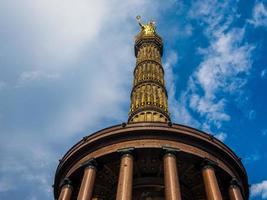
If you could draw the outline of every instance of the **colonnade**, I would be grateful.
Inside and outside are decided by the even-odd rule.
[[[165,200],[182,200],[179,179],[179,175],[177,165],[177,156],[176,151],[170,150],[165,150],[163,157],[164,178],[165,194]],[[132,200],[133,180],[133,176],[134,156],[131,150],[124,150],[120,151],[121,155],[120,167],[118,183],[117,189],[116,200]],[[82,166],[84,171],[83,177],[78,195],[77,200],[92,200],[93,190],[97,172],[97,162],[93,159],[87,162]],[[206,161],[202,165],[201,170],[206,193],[207,200],[223,200],[222,195],[220,191],[213,164],[212,162]],[[67,178],[62,181],[60,188],[61,188],[60,195],[58,200],[71,200],[73,189],[71,181]],[[238,181],[233,178],[228,189],[229,193],[230,200],[243,200],[243,198]]]

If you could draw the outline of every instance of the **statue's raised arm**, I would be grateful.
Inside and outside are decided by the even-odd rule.
[[[141,33],[145,35],[152,35],[156,33],[156,29],[155,22],[153,21],[151,21],[147,24],[142,24],[141,20],[141,16],[138,15],[136,18],[141,28]]]
[[[139,26],[140,24],[141,29],[144,29],[144,27],[145,29],[144,24],[141,23],[141,16],[139,14],[136,18],[138,22]]]

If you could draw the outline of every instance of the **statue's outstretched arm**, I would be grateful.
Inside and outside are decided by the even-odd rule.
[[[138,23],[143,30],[145,27],[145,26],[139,21]]]
[[[144,24],[141,23],[141,16],[139,14],[136,18],[140,27],[143,29],[145,28]]]

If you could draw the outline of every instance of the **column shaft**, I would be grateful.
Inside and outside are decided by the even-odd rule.
[[[243,199],[240,189],[237,185],[231,185],[229,188],[229,192],[230,200],[243,200]]]
[[[207,199],[210,200],[222,200],[222,197],[215,174],[214,168],[210,166],[206,166],[202,169],[202,173],[205,187]]]
[[[93,191],[95,179],[96,177],[96,168],[93,166],[89,166],[85,168],[83,178],[80,189],[77,200],[91,200],[92,198]]]
[[[71,185],[64,185],[61,190],[60,196],[59,196],[58,200],[69,200],[71,199],[72,191],[73,190]]]
[[[164,174],[165,192],[165,196],[166,200],[181,200],[181,195],[179,182],[177,166],[176,162],[176,158],[174,154],[168,153],[164,156],[163,160],[164,164]]]
[[[132,198],[132,190],[133,172],[133,156],[129,154],[124,154],[121,159],[120,170],[119,179],[118,183],[116,200],[131,200]]]

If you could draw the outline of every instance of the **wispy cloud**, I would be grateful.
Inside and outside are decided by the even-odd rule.
[[[36,71],[26,71],[22,73],[21,74],[19,77],[19,82],[22,83],[34,81],[35,81],[52,80],[60,78],[60,75],[56,73],[51,73],[39,70],[34,70]]]
[[[221,133],[218,133],[214,135],[215,137],[223,142],[227,137],[227,134],[223,132],[219,132]]]
[[[252,120],[255,119],[256,115],[256,111],[254,110],[250,110],[248,114],[248,119]]]
[[[267,199],[267,180],[263,180],[262,182],[254,184],[252,184],[250,189],[251,193],[251,196],[254,197],[259,196],[263,199]]]
[[[261,78],[265,78],[267,73],[267,69],[263,69],[265,70],[262,70],[260,74]]]
[[[236,14],[235,9],[230,9],[228,3],[222,3],[215,1],[203,1],[201,0],[194,2],[189,13],[189,18],[197,20],[201,24],[203,24],[203,31],[209,41],[209,46],[206,48],[199,48],[197,53],[203,57],[203,58],[194,73],[189,78],[187,89],[182,94],[179,101],[185,113],[189,113],[191,119],[196,114],[200,116],[203,120],[199,125],[204,130],[215,133],[219,139],[224,140],[228,135],[219,131],[223,122],[229,121],[232,117],[226,112],[226,108],[228,100],[227,96],[239,94],[240,91],[246,83],[246,77],[249,73],[252,64],[251,53],[254,47],[244,42],[245,28],[240,28],[230,27]]]
[[[197,20],[204,29],[204,33],[205,33],[207,37],[214,36],[221,33],[227,29],[232,22],[233,19],[236,13],[235,9],[235,5],[230,5],[230,2],[223,2],[215,0],[198,0],[193,2],[188,14],[190,18],[190,19],[194,19]]]
[[[250,164],[261,159],[262,156],[257,150],[251,153],[251,154],[246,156],[244,159],[244,163],[246,164]]]
[[[256,27],[260,27],[261,26],[266,27],[267,25],[267,10],[266,6],[263,2],[257,1],[256,2],[254,6],[252,15],[252,19],[251,19],[247,21]]]
[[[165,72],[166,86],[168,90],[168,94],[169,110],[172,120],[176,122],[193,125],[197,126],[198,124],[196,120],[194,120],[190,114],[184,106],[183,103],[179,102],[175,97],[177,89],[175,83],[175,81],[180,78],[176,75],[174,75],[174,71],[175,66],[179,60],[179,56],[177,52],[171,51],[167,53],[166,59],[164,65]]]
[[[261,130],[261,132],[262,136],[266,136],[267,134],[267,129],[265,129]]]
[[[48,146],[47,142],[45,145],[41,144],[38,140],[34,139],[35,143],[30,140],[25,138],[18,135],[17,138],[20,142],[20,144],[6,144],[5,147],[2,140],[1,143],[1,155],[0,153],[1,162],[6,163],[0,167],[0,172],[1,176],[0,183],[1,188],[0,193],[0,197],[5,199],[8,198],[14,198],[17,196],[11,192],[20,191],[20,197],[25,198],[34,191],[28,191],[27,188],[28,186],[34,187],[35,193],[42,194],[43,198],[50,198],[52,192],[52,188],[51,186],[53,173],[48,173],[53,171],[57,160],[55,155]]]

